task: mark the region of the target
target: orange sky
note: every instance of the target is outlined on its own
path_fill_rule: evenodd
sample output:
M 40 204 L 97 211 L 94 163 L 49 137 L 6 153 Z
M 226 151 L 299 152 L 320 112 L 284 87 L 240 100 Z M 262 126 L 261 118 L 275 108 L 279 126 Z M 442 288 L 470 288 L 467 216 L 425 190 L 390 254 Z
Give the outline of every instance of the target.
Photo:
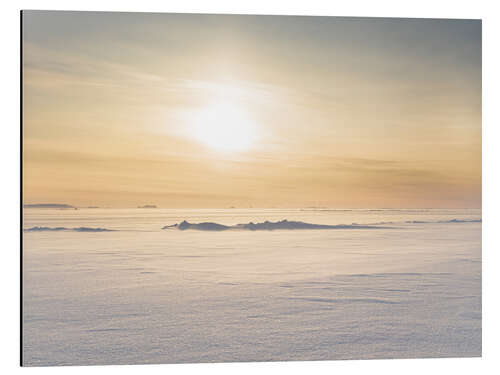
M 440 20 L 155 14 L 27 11 L 23 17 L 24 203 L 61 203 L 121 207 L 155 204 L 161 207 L 423 207 L 481 207 L 481 21 L 469 20 Z

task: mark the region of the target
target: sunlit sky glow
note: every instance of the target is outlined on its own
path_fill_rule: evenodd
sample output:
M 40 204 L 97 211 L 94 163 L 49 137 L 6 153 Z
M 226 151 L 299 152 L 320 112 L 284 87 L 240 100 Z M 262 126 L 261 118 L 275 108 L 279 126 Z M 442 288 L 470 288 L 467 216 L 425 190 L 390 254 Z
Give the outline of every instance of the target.
M 147 203 L 165 207 L 322 207 L 345 208 L 378 207 L 481 207 L 481 22 L 476 20 L 441 20 L 205 15 L 27 11 L 23 15 L 24 151 L 24 203 L 64 203 L 85 206 L 133 207 Z

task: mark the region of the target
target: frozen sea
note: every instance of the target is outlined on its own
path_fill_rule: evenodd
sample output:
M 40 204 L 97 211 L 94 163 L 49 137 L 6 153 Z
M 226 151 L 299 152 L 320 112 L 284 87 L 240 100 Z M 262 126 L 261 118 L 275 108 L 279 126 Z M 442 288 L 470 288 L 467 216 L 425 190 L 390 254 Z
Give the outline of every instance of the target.
M 24 209 L 23 256 L 23 364 L 29 366 L 130 364 L 204 362 L 312 360 L 481 356 L 481 210 L 437 210 L 217 209 L 184 210 L 162 209 Z M 284 219 L 326 225 L 348 224 L 345 228 L 259 231 L 242 230 L 212 231 L 165 229 L 161 228 L 186 220 L 191 223 L 212 222 L 227 225 L 252 222 L 277 221 Z M 106 228 L 113 231 L 72 230 L 72 228 Z M 371 227 L 358 228 L 354 223 Z

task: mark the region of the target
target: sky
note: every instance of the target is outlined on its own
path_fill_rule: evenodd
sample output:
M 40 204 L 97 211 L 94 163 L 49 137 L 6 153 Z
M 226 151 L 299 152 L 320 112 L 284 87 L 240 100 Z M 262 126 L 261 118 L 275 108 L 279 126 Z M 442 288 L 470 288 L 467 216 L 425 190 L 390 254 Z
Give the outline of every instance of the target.
M 23 203 L 64 203 L 79 206 L 131 207 L 152 203 L 163 208 L 284 207 L 377 208 L 481 208 L 481 20 L 359 18 L 34 11 L 23 11 Z

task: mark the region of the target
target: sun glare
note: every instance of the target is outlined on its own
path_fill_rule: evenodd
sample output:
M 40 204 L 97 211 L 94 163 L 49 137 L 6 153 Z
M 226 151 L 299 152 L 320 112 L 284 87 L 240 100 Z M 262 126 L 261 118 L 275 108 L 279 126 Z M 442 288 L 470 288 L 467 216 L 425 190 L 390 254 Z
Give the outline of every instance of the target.
M 195 136 L 197 140 L 217 151 L 230 152 L 235 152 L 248 150 L 254 143 L 256 136 L 256 130 L 255 126 L 244 109 L 239 106 L 232 103 L 215 103 L 202 110 L 195 126 Z

